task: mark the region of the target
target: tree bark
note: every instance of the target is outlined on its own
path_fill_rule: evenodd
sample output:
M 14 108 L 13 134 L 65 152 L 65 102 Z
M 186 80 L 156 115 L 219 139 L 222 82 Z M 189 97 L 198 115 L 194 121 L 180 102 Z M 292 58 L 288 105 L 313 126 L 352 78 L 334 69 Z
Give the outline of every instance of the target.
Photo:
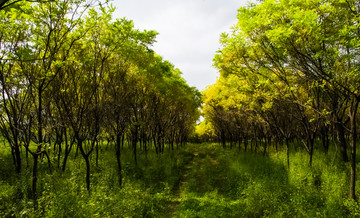
M 98 167 L 99 153 L 99 143 L 97 139 L 95 143 L 96 149 L 95 147 L 96 151 L 96 167 Z
M 286 146 L 287 152 L 286 150 L 287 154 L 287 163 L 288 169 L 290 165 L 289 162 L 289 158 L 290 160 L 289 155 L 289 140 L 290 139 L 286 138 Z
M 85 152 L 82 144 L 82 140 L 79 140 L 78 138 L 78 147 L 80 150 L 80 152 L 84 159 L 86 164 L 86 183 L 87 189 L 89 192 L 90 188 L 90 162 L 89 157 L 92 151 L 92 149 L 87 153 Z
M 356 118 L 358 107 L 359 101 L 356 97 L 352 103 L 350 110 L 350 114 L 351 132 L 351 164 L 350 183 L 350 198 L 355 200 L 356 198 L 355 190 L 356 178 L 356 151 L 357 133 Z
M 135 126 L 135 130 L 132 132 L 133 136 L 132 144 L 133 152 L 134 160 L 136 166 L 137 164 L 137 148 L 138 132 L 138 126 Z
M 349 158 L 347 152 L 347 148 L 345 136 L 345 130 L 343 124 L 338 121 L 335 125 L 336 126 L 339 145 L 341 155 L 344 162 L 348 162 L 349 160 Z
M 40 149 L 38 147 L 38 151 L 36 151 L 36 153 L 33 153 L 33 159 L 34 163 L 33 163 L 32 180 L 32 195 L 34 203 L 34 209 L 36 210 L 38 209 L 37 192 L 37 180 L 38 162 L 38 156 L 39 154 L 37 153 Z
M 89 157 L 90 156 L 86 155 L 84 157 L 86 164 L 86 181 L 87 189 L 89 192 L 90 188 L 90 162 Z
M 309 156 L 309 165 L 311 168 L 313 159 L 314 145 L 314 136 L 310 136 L 308 140 L 309 148 L 310 149 Z
M 21 170 L 21 162 L 20 149 L 18 145 L 15 145 L 14 150 L 14 155 L 15 161 L 14 159 L 15 165 L 15 172 L 18 174 L 20 174 Z
M 116 137 L 116 156 L 118 171 L 118 182 L 120 187 L 122 187 L 122 174 L 121 157 L 120 148 L 121 140 L 121 136 L 118 134 Z
M 226 148 L 226 142 L 225 133 L 222 129 L 221 132 L 221 141 L 223 148 Z
M 323 126 L 322 130 L 321 131 L 321 136 L 322 144 L 326 155 L 327 153 L 328 155 L 329 145 L 329 132 L 326 126 Z

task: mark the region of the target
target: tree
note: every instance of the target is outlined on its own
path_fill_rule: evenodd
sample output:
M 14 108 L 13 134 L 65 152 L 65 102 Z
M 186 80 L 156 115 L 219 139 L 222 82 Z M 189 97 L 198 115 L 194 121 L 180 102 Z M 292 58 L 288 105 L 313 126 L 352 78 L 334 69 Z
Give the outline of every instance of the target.
M 341 149 L 345 160 L 346 149 L 343 139 L 342 126 L 345 126 L 346 119 L 343 119 L 343 110 L 347 111 L 351 126 L 350 130 L 351 136 L 351 168 L 350 197 L 355 199 L 355 165 L 357 132 L 356 117 L 359 101 L 358 91 L 360 86 L 357 70 L 358 43 L 357 18 L 359 6 L 357 1 L 278 1 L 266 0 L 257 5 L 253 4 L 239 9 L 238 17 L 239 21 L 235 27 L 232 36 L 224 34 L 222 40 L 224 47 L 216 59 L 218 66 L 224 74 L 240 74 L 245 71 L 271 78 L 272 73 L 288 86 L 293 101 L 297 106 L 304 134 L 300 137 L 305 139 L 305 144 L 310 156 L 311 161 L 314 137 L 321 126 L 326 124 L 325 120 L 332 122 L 327 114 L 334 114 L 339 136 Z M 333 96 L 332 98 L 323 98 L 324 95 Z M 294 87 L 302 92 L 295 92 Z M 302 100 L 310 99 L 306 102 Z

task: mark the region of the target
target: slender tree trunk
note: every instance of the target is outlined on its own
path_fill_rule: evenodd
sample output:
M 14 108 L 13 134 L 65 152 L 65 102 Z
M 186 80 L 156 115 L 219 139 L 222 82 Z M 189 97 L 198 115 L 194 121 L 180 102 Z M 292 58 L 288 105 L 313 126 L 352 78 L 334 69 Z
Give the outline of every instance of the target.
M 34 209 L 36 210 L 38 209 L 37 192 L 37 180 L 38 162 L 38 158 L 39 154 L 37 152 L 41 150 L 38 147 L 38 151 L 36 151 L 36 153 L 33 154 L 33 162 L 32 179 L 32 195 L 34 203 Z
M 351 163 L 350 192 L 350 198 L 355 200 L 356 198 L 355 190 L 356 178 L 356 151 L 357 133 L 356 118 L 358 107 L 359 102 L 358 99 L 355 99 L 351 106 L 350 111 L 351 134 Z
M 99 143 L 97 139 L 95 143 L 97 144 L 95 144 L 96 148 L 95 147 L 96 151 L 96 167 L 98 167 L 99 153 Z
M 221 141 L 223 148 L 226 148 L 226 142 L 225 133 L 222 129 L 221 132 Z
M 327 153 L 328 155 L 329 145 L 329 141 L 328 130 L 326 126 L 324 126 L 321 131 L 321 136 L 322 144 L 326 155 Z
M 242 139 L 244 138 L 239 137 L 238 142 L 238 147 L 240 151 L 241 149 Z
M 65 153 L 62 165 L 62 171 L 65 172 L 67 160 L 70 153 L 71 152 L 69 152 L 65 150 Z
M 70 142 L 70 146 L 68 140 L 66 131 L 64 132 L 65 142 L 65 150 L 64 157 L 62 165 L 62 171 L 65 172 L 67 160 L 69 156 L 72 149 L 74 143 L 75 143 L 74 139 Z
M 246 136 L 244 139 L 244 145 L 245 153 L 247 150 L 248 144 L 248 140 Z
M 156 139 L 155 135 L 153 138 L 154 147 L 155 147 L 156 154 L 159 154 L 159 151 Z
M 86 155 L 84 157 L 86 164 L 86 179 L 87 189 L 89 192 L 90 188 L 90 162 L 89 157 L 90 156 Z
M 27 148 L 25 154 L 26 152 L 25 156 L 26 154 L 26 166 L 29 167 L 29 152 Z
M 159 153 L 163 153 L 163 147 L 162 146 L 161 137 L 159 133 L 157 137 L 157 142 L 159 149 Z
M 122 135 L 122 140 L 121 138 L 122 142 L 121 143 L 122 149 L 124 149 L 125 139 L 125 135 Z
M 121 162 L 121 158 L 120 154 L 121 156 L 120 150 L 121 138 L 120 134 L 117 134 L 116 139 L 116 156 L 118 171 L 118 178 L 119 186 L 122 187 L 122 169 Z
M 290 139 L 286 138 L 286 145 L 287 159 L 287 165 L 289 169 L 290 163 L 289 158 L 290 160 L 289 155 L 289 140 Z
M 42 91 L 43 85 L 40 85 L 38 89 L 38 143 L 41 144 L 43 143 L 43 139 L 42 126 L 42 95 Z M 44 80 L 41 80 L 41 84 L 44 84 Z
M 84 159 L 86 164 L 86 182 L 88 192 L 90 189 L 90 162 L 89 157 L 91 153 L 86 154 L 85 150 L 84 152 L 83 143 L 81 139 L 80 141 L 78 137 L 78 147 L 80 151 L 80 152 Z
M 137 148 L 138 132 L 138 128 L 139 127 L 135 126 L 135 130 L 133 132 L 133 139 L 132 141 L 133 153 L 135 165 L 137 165 Z
M 308 140 L 309 148 L 310 148 L 309 157 L 309 165 L 311 168 L 312 164 L 313 157 L 314 145 L 314 136 L 310 136 Z
M 61 147 L 62 142 L 61 141 L 57 144 L 59 144 L 58 154 L 57 161 L 58 168 L 60 168 L 60 164 L 61 160 L 60 162 L 62 150 L 62 145 Z
M 21 170 L 21 161 L 20 150 L 18 145 L 15 145 L 14 150 L 14 155 L 15 161 L 14 159 L 15 165 L 15 172 L 18 174 L 20 174 Z
M 160 142 L 161 152 L 163 155 L 165 147 L 165 142 L 163 138 L 161 136 L 160 138 Z
M 349 160 L 347 152 L 347 148 L 345 134 L 345 130 L 343 124 L 338 121 L 335 125 L 337 130 L 337 137 L 339 142 L 340 152 L 342 156 L 342 158 L 344 162 L 348 162 Z

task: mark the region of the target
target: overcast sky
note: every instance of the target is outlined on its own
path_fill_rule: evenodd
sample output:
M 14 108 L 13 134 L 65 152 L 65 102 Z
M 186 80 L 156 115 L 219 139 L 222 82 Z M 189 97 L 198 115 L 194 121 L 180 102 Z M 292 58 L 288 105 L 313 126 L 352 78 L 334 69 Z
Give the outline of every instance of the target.
M 238 8 L 247 4 L 248 0 L 125 0 L 115 0 L 111 3 L 117 8 L 114 14 L 116 18 L 125 17 L 134 21 L 135 28 L 140 29 L 154 30 L 158 32 L 157 42 L 154 45 L 153 50 L 164 58 L 172 63 L 183 72 L 183 76 L 190 86 L 194 86 L 203 91 L 208 85 L 215 83 L 218 74 L 216 69 L 212 65 L 212 60 L 216 52 L 220 46 L 219 41 L 221 32 L 230 32 L 230 28 L 237 22 L 236 16 Z

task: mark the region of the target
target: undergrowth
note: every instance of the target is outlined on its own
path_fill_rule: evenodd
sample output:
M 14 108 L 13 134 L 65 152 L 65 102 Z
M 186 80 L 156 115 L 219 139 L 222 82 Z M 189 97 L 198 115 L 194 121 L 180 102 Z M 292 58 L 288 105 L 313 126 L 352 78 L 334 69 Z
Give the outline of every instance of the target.
M 180 208 L 176 215 L 180 217 L 350 217 L 359 216 L 360 203 L 348 199 L 348 185 L 349 171 L 348 167 L 338 159 L 334 150 L 327 155 L 320 151 L 314 154 L 313 166 L 309 166 L 307 153 L 303 151 L 292 151 L 290 157 L 290 167 L 287 168 L 286 153 L 271 151 L 264 156 L 262 153 L 246 152 L 233 149 L 231 150 L 213 146 L 211 150 L 205 152 L 205 156 L 196 160 L 198 163 L 194 164 L 188 184 L 181 203 Z M 360 194 L 359 185 L 356 193 Z
M 337 158 L 336 150 L 330 151 L 328 155 L 316 150 L 314 156 L 313 165 L 309 167 L 307 153 L 300 150 L 291 152 L 289 169 L 287 165 L 285 152 L 276 152 L 272 150 L 265 154 L 235 149 L 224 149 L 215 144 L 192 144 L 183 149 L 172 151 L 166 150 L 164 154 L 157 155 L 152 151 L 138 153 L 138 165 L 134 163 L 133 156 L 130 150 L 124 149 L 121 153 L 124 179 L 123 187 L 119 188 L 114 150 L 101 148 L 98 167 L 95 163 L 95 153 L 91 160 L 91 190 L 87 192 L 85 181 L 85 163 L 81 156 L 75 157 L 72 152 L 65 173 L 55 167 L 51 172 L 45 159 L 39 163 L 39 179 L 38 183 L 39 209 L 35 212 L 31 193 L 31 157 L 28 166 L 23 156 L 23 172 L 19 175 L 14 174 L 11 156 L 5 148 L 1 148 L 0 159 L 0 217 L 150 217 L 352 217 L 360 215 L 360 204 L 356 201 L 348 200 L 348 189 L 349 167 Z M 56 155 L 50 154 L 55 166 Z

